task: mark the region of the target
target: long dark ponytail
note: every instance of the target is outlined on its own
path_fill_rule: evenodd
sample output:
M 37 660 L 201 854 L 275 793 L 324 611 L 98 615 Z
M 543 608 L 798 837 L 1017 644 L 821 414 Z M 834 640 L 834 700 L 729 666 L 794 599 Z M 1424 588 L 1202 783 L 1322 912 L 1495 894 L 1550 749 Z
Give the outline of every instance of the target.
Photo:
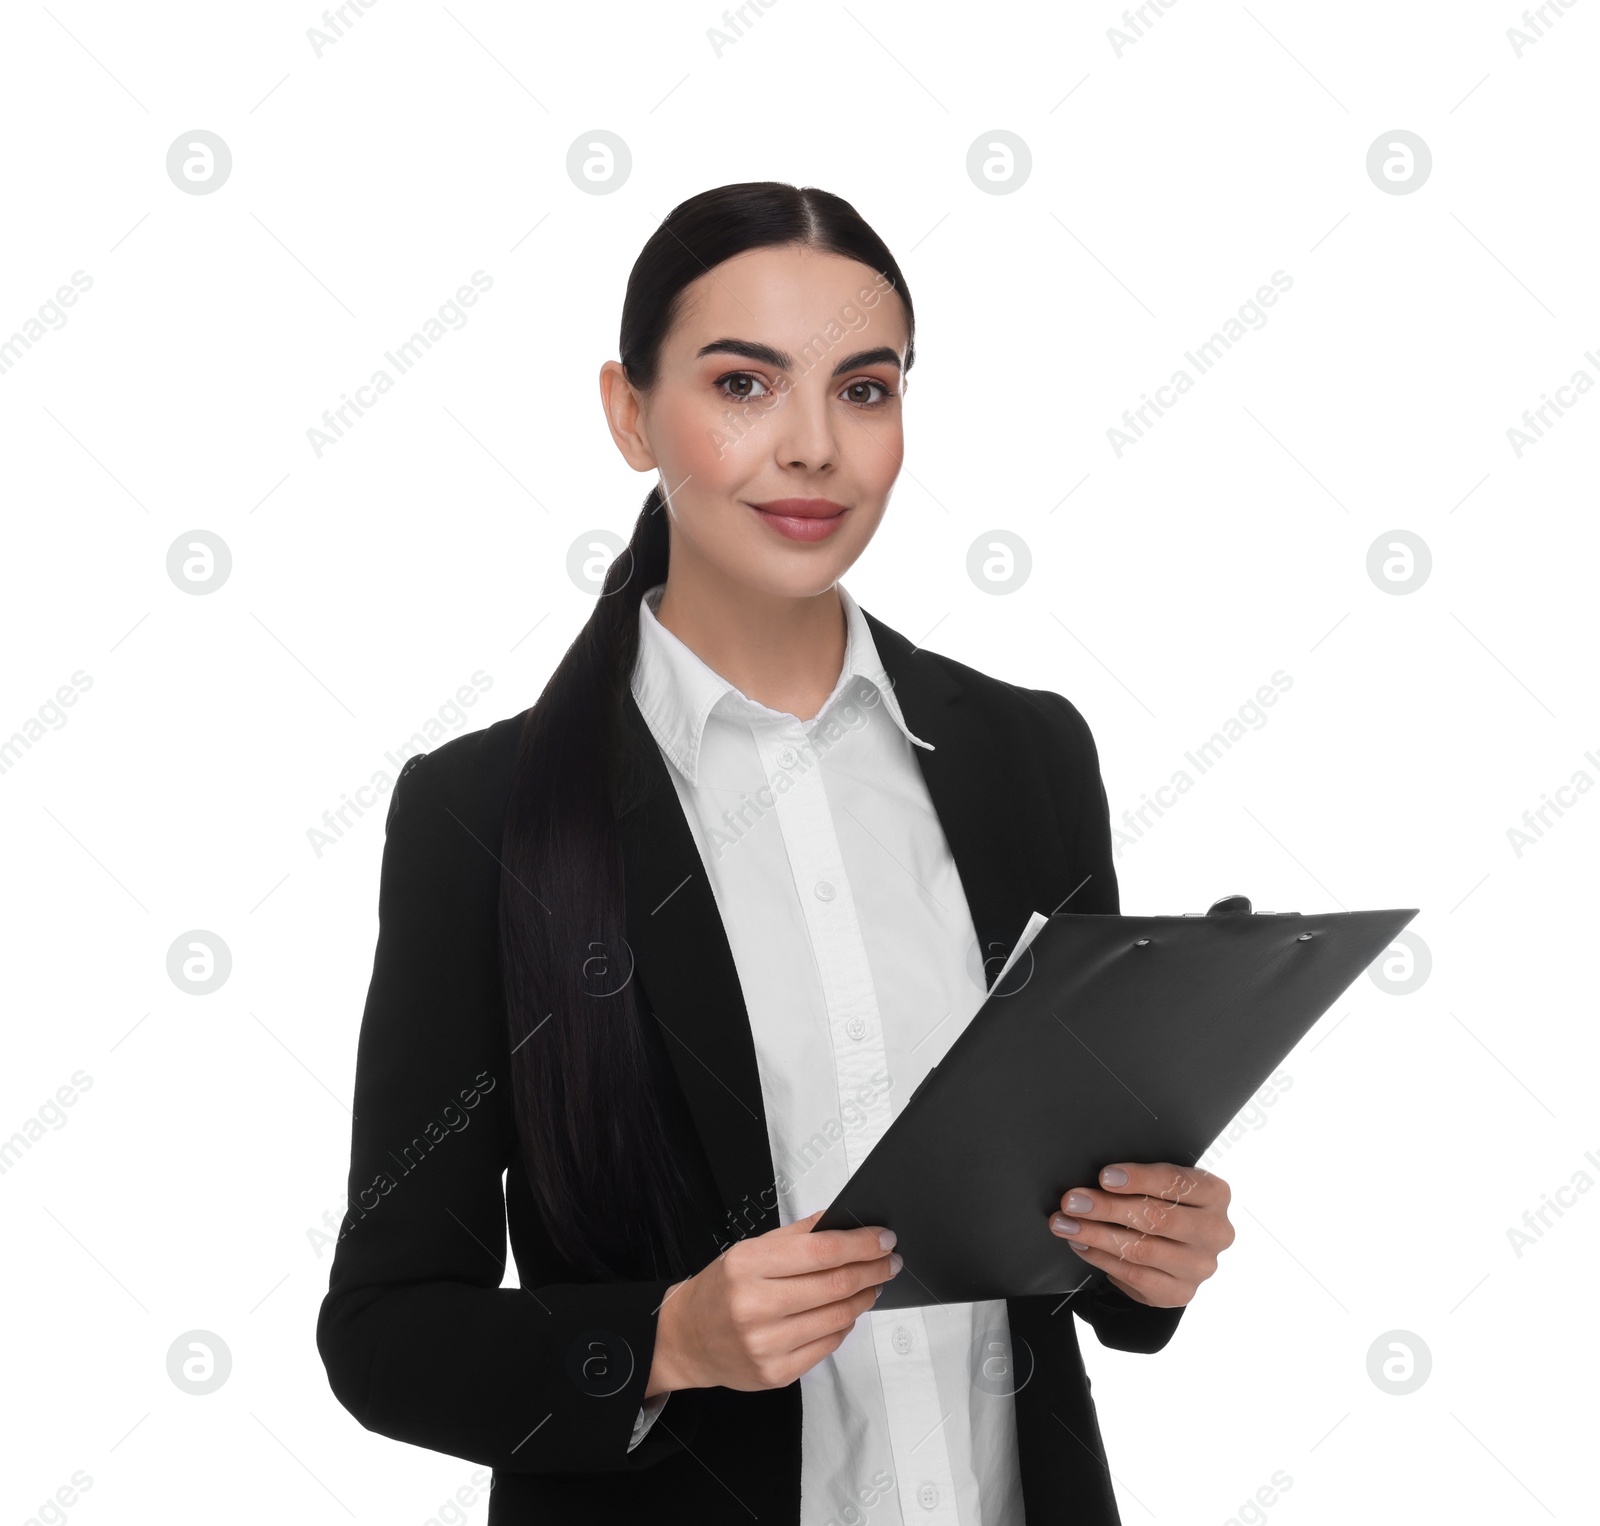
M 684 1183 L 673 1159 L 650 1077 L 637 984 L 629 977 L 623 866 L 616 808 L 629 778 L 624 713 L 638 646 L 639 603 L 644 592 L 667 577 L 670 542 L 664 495 L 659 484 L 646 498 L 627 547 L 610 565 L 595 607 L 527 716 L 520 741 L 502 848 L 500 927 L 516 1118 L 528 1179 L 552 1242 L 565 1259 L 601 1278 L 686 1276 L 700 1264 L 687 1241 Z M 914 318 L 904 279 L 888 249 L 848 202 L 823 191 L 773 181 L 720 186 L 677 205 L 647 242 L 630 273 L 622 314 L 619 358 L 632 385 L 647 392 L 657 379 L 661 347 L 687 285 L 728 258 L 755 248 L 798 244 L 857 260 L 889 280 L 903 304 L 909 338 Z

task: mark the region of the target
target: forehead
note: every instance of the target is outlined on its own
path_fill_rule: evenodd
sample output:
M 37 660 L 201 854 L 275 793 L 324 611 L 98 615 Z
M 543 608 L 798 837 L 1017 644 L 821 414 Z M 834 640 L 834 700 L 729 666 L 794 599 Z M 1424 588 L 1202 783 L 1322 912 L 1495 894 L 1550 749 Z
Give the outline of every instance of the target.
M 874 269 L 854 259 L 799 246 L 782 246 L 748 251 L 721 263 L 685 287 L 671 342 L 676 349 L 692 349 L 715 338 L 730 336 L 782 346 L 801 343 L 829 322 L 845 323 L 854 334 L 871 333 L 877 342 L 903 351 L 907 338 L 904 310 L 886 279 Z

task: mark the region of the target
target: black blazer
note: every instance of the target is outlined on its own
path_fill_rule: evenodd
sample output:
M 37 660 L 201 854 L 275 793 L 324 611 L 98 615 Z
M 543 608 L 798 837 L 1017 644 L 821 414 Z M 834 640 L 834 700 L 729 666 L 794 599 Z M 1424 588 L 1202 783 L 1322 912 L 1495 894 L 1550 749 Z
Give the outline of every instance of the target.
M 657 1518 L 798 1523 L 801 1463 L 801 1385 L 753 1393 L 720 1388 L 677 1391 L 638 1449 L 627 1450 L 652 1361 L 655 1315 L 669 1281 L 598 1283 L 557 1255 L 541 1225 L 517 1148 L 497 931 L 500 841 L 522 717 L 517 715 L 406 761 L 390 799 L 379 902 L 380 928 L 356 1060 L 349 1201 L 316 1334 L 333 1393 L 367 1430 L 493 1467 L 489 1524 L 634 1523 Z M 1032 911 L 1119 912 L 1106 799 L 1090 729 L 1065 697 L 1006 683 L 927 650 L 866 615 L 909 728 L 937 750 L 915 749 L 987 957 L 1007 955 Z M 732 1240 L 779 1226 L 757 1058 L 733 958 L 696 845 L 658 748 L 630 696 L 627 721 L 652 777 L 648 794 L 621 819 L 630 938 L 659 1088 L 684 1173 L 697 1187 L 706 1264 Z M 1147 1308 L 1101 1282 L 1092 1293 L 1008 1299 L 1020 1463 L 1028 1520 L 1106 1526 L 1119 1520 L 1072 1313 L 1112 1349 L 1154 1353 L 1169 1341 L 1183 1311 Z M 522 1288 L 502 1287 L 507 1224 Z

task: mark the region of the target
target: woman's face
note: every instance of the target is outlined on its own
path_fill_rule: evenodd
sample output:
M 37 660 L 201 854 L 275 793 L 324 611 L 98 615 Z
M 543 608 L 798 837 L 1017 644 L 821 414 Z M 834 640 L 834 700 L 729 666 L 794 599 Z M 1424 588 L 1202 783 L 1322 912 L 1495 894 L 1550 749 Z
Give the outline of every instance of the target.
M 885 277 L 853 260 L 796 245 L 748 251 L 717 266 L 686 287 L 676 322 L 663 343 L 657 381 L 648 394 L 634 393 L 617 361 L 602 368 L 602 389 L 614 438 L 634 468 L 659 470 L 671 509 L 673 570 L 705 572 L 774 596 L 807 597 L 828 590 L 861 555 L 882 517 L 903 459 L 902 368 L 908 337 L 903 306 Z

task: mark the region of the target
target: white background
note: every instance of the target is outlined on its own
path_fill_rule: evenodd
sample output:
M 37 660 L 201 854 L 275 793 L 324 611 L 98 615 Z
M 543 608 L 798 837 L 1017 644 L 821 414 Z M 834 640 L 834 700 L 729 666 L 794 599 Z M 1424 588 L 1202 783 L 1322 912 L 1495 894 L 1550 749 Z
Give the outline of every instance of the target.
M 1590 789 L 1519 854 L 1507 831 L 1578 773 L 1600 780 L 1600 718 L 1592 675 L 1597 395 L 1585 395 L 1519 457 L 1506 431 L 1581 368 L 1600 381 L 1594 266 L 1598 6 L 1576 3 L 1517 53 L 1515 4 L 1175 4 L 1119 48 L 1120 6 L 1020 4 L 942 19 L 920 4 L 776 2 L 718 50 L 711 2 L 550 8 L 380 0 L 317 56 L 312 5 L 64 4 L 6 11 L 0 344 L 81 270 L 93 286 L 0 375 L 5 561 L 0 737 L 22 729 L 79 670 L 93 682 L 0 777 L 7 1022 L 0 1137 L 52 1120 L 0 1177 L 6 1248 L 4 1518 L 25 1521 L 80 1469 L 93 1483 L 53 1520 L 426 1522 L 464 1485 L 486 1512 L 471 1464 L 364 1433 L 330 1395 L 312 1336 L 332 1254 L 307 1235 L 342 1213 L 355 1040 L 375 936 L 382 803 L 318 856 L 307 834 L 480 669 L 493 683 L 463 721 L 474 728 L 527 707 L 592 605 L 566 574 L 568 547 L 596 528 L 626 535 L 649 484 L 616 457 L 597 402 L 629 268 L 658 219 L 684 197 L 729 180 L 780 178 L 844 194 L 897 252 L 918 308 L 906 467 L 880 535 L 845 583 L 866 608 L 913 638 L 990 673 L 1071 696 L 1095 729 L 1114 816 L 1135 808 L 1280 669 L 1293 685 L 1245 738 L 1117 859 L 1128 912 L 1192 912 L 1233 891 L 1270 910 L 1415 906 L 1432 973 L 1407 996 L 1363 976 L 1284 1065 L 1293 1083 L 1223 1157 L 1239 1239 L 1158 1357 L 1085 1348 L 1126 1522 L 1593 1520 L 1593 1294 L 1600 1191 L 1576 1196 L 1518 1255 L 1507 1232 L 1582 1172 L 1600 1182 L 1592 957 L 1600 801 Z M 479 269 L 494 285 L 450 335 L 320 459 L 306 431 Z M 1106 432 L 1280 269 L 1293 288 L 1139 443 L 1117 456 Z M 165 173 L 168 146 L 198 128 L 227 141 L 234 168 L 214 195 L 183 195 Z M 233 974 L 212 996 L 180 992 L 165 971 L 168 946 L 194 928 L 227 942 Z M 597 128 L 628 142 L 633 173 L 610 195 L 583 194 L 566 174 L 568 145 Z M 1368 146 L 1398 128 L 1427 142 L 1434 168 L 1413 194 L 1384 194 L 1366 173 Z M 999 128 L 1028 143 L 1032 175 L 1009 195 L 984 194 L 966 174 L 968 147 Z M 1034 567 L 1018 592 L 995 597 L 967 576 L 968 548 L 995 529 L 1023 538 Z M 168 578 L 167 548 L 198 528 L 227 542 L 232 576 L 203 598 Z M 168 1379 L 168 1347 L 197 1328 L 227 1343 L 232 1376 L 203 1398 Z M 1368 1377 L 1368 1348 L 1395 1329 L 1427 1345 L 1432 1376 L 1402 1397 Z M 1398 530 L 1422 538 L 1432 575 L 1402 594 L 1368 576 L 1368 548 Z M 1292 1486 L 1242 1518 L 1238 1511 L 1281 1469 Z M 91 1083 L 53 1115 L 50 1100 L 80 1071 Z

